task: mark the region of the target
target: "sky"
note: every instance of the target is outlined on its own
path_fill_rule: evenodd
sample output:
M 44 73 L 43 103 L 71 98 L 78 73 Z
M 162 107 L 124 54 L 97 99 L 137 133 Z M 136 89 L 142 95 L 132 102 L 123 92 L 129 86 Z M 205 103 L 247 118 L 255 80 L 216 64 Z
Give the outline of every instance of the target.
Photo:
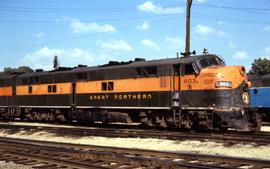
M 29 66 L 34 69 L 52 70 L 53 66 L 53 57 L 57 56 L 61 66 L 68 67 L 73 67 L 79 64 L 94 66 L 104 64 L 112 60 L 117 61 L 128 61 L 138 57 L 150 60 L 176 57 L 176 52 L 184 52 L 185 44 L 185 20 L 186 0 L 71 0 L 0 0 L 0 70 L 9 67 Z M 197 54 L 201 54 L 204 48 L 208 49 L 209 53 L 216 54 L 224 58 L 227 65 L 243 65 L 250 69 L 253 60 L 262 57 L 270 58 L 270 0 L 193 0 L 191 12 L 191 50 L 195 50 Z

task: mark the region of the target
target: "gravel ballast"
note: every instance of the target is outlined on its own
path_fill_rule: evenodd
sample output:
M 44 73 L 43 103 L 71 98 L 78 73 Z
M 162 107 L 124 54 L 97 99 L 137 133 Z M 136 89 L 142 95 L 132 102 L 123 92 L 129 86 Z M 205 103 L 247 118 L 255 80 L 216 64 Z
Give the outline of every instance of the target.
M 19 164 L 16 164 L 13 162 L 0 161 L 0 169 L 32 169 L 32 167 L 27 166 Z
M 64 136 L 60 136 L 56 134 L 45 132 L 33 132 L 19 131 L 15 133 L 1 128 L 0 133 L 0 137 L 6 137 L 26 139 L 47 141 L 60 142 L 64 142 L 78 144 L 95 145 L 102 146 L 119 147 L 130 148 L 145 149 L 162 151 L 177 152 L 185 152 L 206 154 L 219 155 L 223 155 L 237 157 L 255 158 L 264 159 L 270 160 L 270 144 L 266 146 L 261 146 L 250 144 L 244 144 L 224 145 L 224 144 L 211 141 L 204 142 L 198 141 L 175 141 L 164 139 L 137 138 L 114 138 L 98 137 L 88 136 L 78 137 Z

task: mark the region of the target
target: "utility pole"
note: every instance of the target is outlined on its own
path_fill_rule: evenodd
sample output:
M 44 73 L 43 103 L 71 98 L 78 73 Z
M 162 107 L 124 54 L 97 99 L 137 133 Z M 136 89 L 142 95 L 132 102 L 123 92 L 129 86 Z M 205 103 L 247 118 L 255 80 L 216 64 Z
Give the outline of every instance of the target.
M 186 42 L 185 51 L 184 55 L 185 57 L 190 55 L 191 54 L 190 51 L 190 13 L 192 2 L 192 0 L 187 0 L 187 4 L 186 15 Z

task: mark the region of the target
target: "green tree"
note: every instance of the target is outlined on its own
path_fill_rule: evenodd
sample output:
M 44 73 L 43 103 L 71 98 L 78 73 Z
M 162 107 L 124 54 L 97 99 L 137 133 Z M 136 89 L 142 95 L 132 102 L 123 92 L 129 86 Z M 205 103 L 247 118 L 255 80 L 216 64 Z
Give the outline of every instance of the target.
M 17 70 L 15 68 L 7 67 L 5 67 L 3 71 L 6 75 L 7 74 L 13 73 Z
M 17 71 L 21 73 L 30 73 L 34 72 L 34 70 L 27 66 L 22 66 L 18 67 L 18 70 Z
M 270 60 L 266 58 L 260 58 L 258 59 L 254 59 L 253 63 L 252 64 L 251 71 L 250 69 L 249 74 L 254 75 L 263 75 L 269 73 L 270 73 Z
M 25 66 L 21 66 L 17 68 L 5 67 L 3 71 L 1 72 L 0 73 L 2 75 L 16 73 L 29 73 L 34 72 L 33 69 L 29 68 L 31 67 Z

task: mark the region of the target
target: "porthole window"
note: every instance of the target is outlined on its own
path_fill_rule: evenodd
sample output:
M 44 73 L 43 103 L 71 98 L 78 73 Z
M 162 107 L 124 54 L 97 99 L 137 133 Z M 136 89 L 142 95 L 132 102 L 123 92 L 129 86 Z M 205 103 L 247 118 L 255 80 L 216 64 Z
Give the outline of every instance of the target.
M 107 82 L 103 82 L 102 81 L 101 86 L 102 91 L 106 91 L 107 89 Z
M 57 92 L 57 86 L 55 85 L 53 85 L 53 89 L 52 92 L 55 93 Z
M 114 82 L 102 82 L 101 85 L 101 90 L 104 91 L 110 91 L 114 90 Z
M 108 90 L 110 91 L 114 90 L 114 83 L 112 82 L 108 82 Z
M 50 85 L 48 85 L 48 93 L 51 93 L 52 91 L 52 86 Z
M 28 89 L 28 93 L 31 94 L 32 94 L 32 86 L 29 86 Z
M 258 92 L 257 88 L 256 90 L 255 88 L 253 91 L 254 94 L 257 94 Z
M 48 85 L 48 93 L 56 93 L 57 91 L 57 85 Z

